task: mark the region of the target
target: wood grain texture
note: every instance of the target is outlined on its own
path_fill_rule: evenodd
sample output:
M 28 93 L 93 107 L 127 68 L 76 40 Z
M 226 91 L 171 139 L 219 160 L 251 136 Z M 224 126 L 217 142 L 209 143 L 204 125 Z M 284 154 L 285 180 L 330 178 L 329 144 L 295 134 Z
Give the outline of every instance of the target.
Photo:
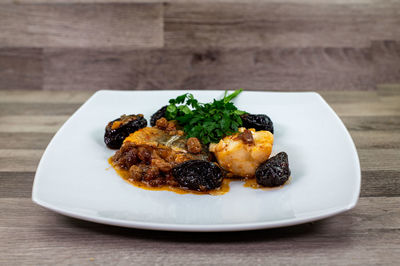
M 316 3 L 309 4 L 305 3 L 299 4 L 271 3 L 260 2 L 247 4 L 239 3 L 232 5 L 221 3 L 189 3 L 185 4 L 173 3 L 166 5 L 165 12 L 165 46 L 170 47 L 260 47 L 337 47 L 363 47 L 368 46 L 371 40 L 400 40 L 400 18 L 398 14 L 400 4 L 396 3 L 376 2 L 372 4 L 360 4 L 352 3 L 348 4 Z
M 43 75 L 42 70 L 43 66 L 42 57 L 42 49 L 38 48 L 17 49 L 15 48 L 0 48 L 0 91 L 8 89 L 31 90 L 40 90 L 43 86 Z M 2 34 L 0 32 L 0 40 Z
M 395 50 L 375 50 L 372 54 L 372 48 L 286 48 L 264 49 L 160 49 L 139 51 L 135 50 L 128 50 L 120 51 L 84 49 L 77 50 L 53 48 L 44 50 L 44 90 L 60 90 L 137 89 L 153 90 L 162 89 L 231 89 L 240 87 L 250 90 L 351 90 L 359 89 L 366 90 L 376 89 L 377 82 L 384 83 L 400 82 L 400 72 L 395 68 L 388 68 L 382 73 L 379 63 L 396 66 L 399 62 Z M 378 58 L 382 56 L 393 57 L 385 62 Z M 400 41 L 395 44 L 400 48 Z
M 67 5 L 44 4 L 38 5 L 5 5 L 0 5 L 0 47 L 106 47 L 120 48 L 125 47 L 163 47 L 163 41 L 162 4 L 134 4 L 130 5 L 120 4 L 83 5 L 85 4 Z
M 22 116 L 14 115 L 6 116 L 0 115 L 0 132 L 15 133 L 23 132 L 26 133 L 34 132 L 39 133 L 55 133 L 61 126 L 70 116 L 42 116 L 36 115 L 32 116 L 28 115 L 26 116 Z
M 371 131 L 349 131 L 355 143 L 356 147 L 366 149 L 370 148 L 387 149 L 385 148 L 394 149 L 400 149 L 400 131 L 382 131 L 378 130 L 374 131 Z
M 0 262 L 18 262 L 22 263 L 39 262 L 50 264 L 129 264 L 133 262 L 137 264 L 196 265 L 202 264 L 245 265 L 255 265 L 298 264 L 303 265 L 332 263 L 344 265 L 353 264 L 376 264 L 395 265 L 400 257 L 398 252 L 400 231 L 399 198 L 362 198 L 356 208 L 351 212 L 310 224 L 278 229 L 231 233 L 202 233 L 192 234 L 135 230 L 98 225 L 63 217 L 36 206 L 28 199 L 15 199 L 0 199 L 1 212 L 11 214 L 0 217 L 0 234 L 9 241 L 0 243 Z M 26 241 L 25 236 L 32 236 L 36 241 Z M 20 219 L 30 212 L 29 219 Z M 9 206 L 19 206 L 18 210 L 14 210 Z M 19 232 L 16 236 L 13 232 Z
M 32 191 L 31 187 L 33 183 L 35 172 L 4 172 L 0 171 L 0 198 L 30 198 Z
M 362 171 L 362 179 L 363 185 L 360 194 L 361 197 L 400 197 L 400 171 L 396 171 L 388 170 L 384 171 L 380 170 L 374 170 L 370 171 Z
M 53 116 L 68 115 L 75 112 L 79 108 L 81 104 L 74 104 L 66 103 L 68 104 L 60 103 L 39 103 L 41 104 L 33 103 L 21 103 L 17 104 L 13 103 L 2 103 L 0 106 L 0 114 L 5 115 L 44 115 Z
M 0 146 L 4 149 L 24 149 L 33 150 L 37 149 L 42 150 L 46 148 L 51 139 L 54 135 L 54 133 L 32 132 L 0 132 Z
M 0 90 L 0 103 L 13 103 L 17 105 L 21 103 L 27 103 L 31 104 L 36 103 L 42 104 L 44 100 L 42 99 L 50 99 L 52 103 L 61 103 L 68 104 L 66 103 L 75 104 L 81 104 L 86 101 L 89 97 L 93 95 L 93 92 L 89 91 L 82 91 L 78 93 L 71 91 L 49 91 L 38 93 L 34 91 L 24 90 Z
M 3 1 L 0 5 L 0 90 L 29 89 L 64 90 L 137 89 L 221 89 L 241 87 L 252 90 L 375 90 L 378 84 L 400 82 L 400 7 L 399 1 L 354 0 L 350 1 L 294 0 L 279 1 L 273 0 L 224 0 L 210 1 L 188 0 L 154 1 L 143 3 L 139 0 L 76 0 L 72 2 L 41 0 Z
M 0 171 L 10 172 L 14 171 L 15 172 L 27 172 L 36 171 L 39 161 L 44 151 L 42 150 L 26 150 L 18 149 L 20 150 L 6 149 L 0 149 Z

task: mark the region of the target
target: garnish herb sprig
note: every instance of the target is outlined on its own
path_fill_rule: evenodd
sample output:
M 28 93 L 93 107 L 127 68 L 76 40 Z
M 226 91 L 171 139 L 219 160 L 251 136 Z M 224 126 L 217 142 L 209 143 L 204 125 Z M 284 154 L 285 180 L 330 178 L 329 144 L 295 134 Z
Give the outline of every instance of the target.
M 166 112 L 166 118 L 169 120 L 177 120 L 187 135 L 187 137 L 196 137 L 204 144 L 208 144 L 212 142 L 217 142 L 222 138 L 228 135 L 235 133 L 242 124 L 240 116 L 246 112 L 237 109 L 237 108 L 231 101 L 241 93 L 243 89 L 239 89 L 228 96 L 226 90 L 224 96 L 221 100 L 214 100 L 210 103 L 199 103 L 192 94 L 187 93 L 170 100 Z

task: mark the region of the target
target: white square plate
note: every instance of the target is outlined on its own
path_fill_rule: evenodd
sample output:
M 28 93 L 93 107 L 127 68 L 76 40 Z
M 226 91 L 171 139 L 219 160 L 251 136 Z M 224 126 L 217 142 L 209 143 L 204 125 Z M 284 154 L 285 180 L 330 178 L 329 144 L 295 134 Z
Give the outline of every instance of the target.
M 99 91 L 92 96 L 60 129 L 49 144 L 38 166 L 33 187 L 32 198 L 35 203 L 64 215 L 95 222 L 120 226 L 148 229 L 182 231 L 234 231 L 278 227 L 298 224 L 328 217 L 353 208 L 359 196 L 361 175 L 358 157 L 353 141 L 342 122 L 320 95 L 316 93 L 243 92 L 234 100 L 237 107 L 250 113 L 258 113 L 270 115 L 275 127 L 273 154 L 284 150 L 288 155 L 292 178 L 291 182 L 281 188 L 268 191 L 244 187 L 242 182 L 232 182 L 230 192 L 219 196 L 187 194 L 182 195 L 167 191 L 151 191 L 138 188 L 126 182 L 111 168 L 106 160 L 116 152 L 107 148 L 103 141 L 104 130 L 107 123 L 123 114 L 133 114 L 142 113 L 149 120 L 150 116 L 161 107 L 167 104 L 168 100 L 184 93 L 183 91 Z M 202 103 L 223 97 L 223 91 L 191 91 Z

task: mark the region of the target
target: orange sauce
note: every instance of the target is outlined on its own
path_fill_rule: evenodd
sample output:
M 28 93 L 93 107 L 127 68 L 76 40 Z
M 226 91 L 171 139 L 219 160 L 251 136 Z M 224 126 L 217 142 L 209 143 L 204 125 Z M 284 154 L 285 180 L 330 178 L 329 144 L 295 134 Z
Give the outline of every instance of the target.
M 279 189 L 286 185 L 286 184 L 290 183 L 291 179 L 291 177 L 289 177 L 289 178 L 283 185 L 275 187 L 265 187 L 258 185 L 255 178 L 242 180 L 244 181 L 243 187 L 249 187 L 254 189 L 271 190 Z
M 111 129 L 114 129 L 112 130 L 119 128 L 121 126 L 122 122 L 123 121 L 116 121 L 114 122 L 113 123 Z
M 230 188 L 229 184 L 233 181 L 244 181 L 243 187 L 248 187 L 253 189 L 272 190 L 279 189 L 291 182 L 291 176 L 283 185 L 275 187 L 265 187 L 261 186 L 257 183 L 255 178 L 243 179 L 234 177 L 230 177 L 224 178 L 221 187 L 217 189 L 206 192 L 202 192 L 185 189 L 177 187 L 174 187 L 166 185 L 155 187 L 150 186 L 143 182 L 133 180 L 129 175 L 129 171 L 114 166 L 112 160 L 112 156 L 107 160 L 111 166 L 117 173 L 120 176 L 126 181 L 131 184 L 139 188 L 154 191 L 169 191 L 174 192 L 178 194 L 189 194 L 189 193 L 193 194 L 204 195 L 208 194 L 213 195 L 222 195 L 229 192 Z
M 131 184 L 139 188 L 155 191 L 170 191 L 174 192 L 178 194 L 189 194 L 189 193 L 193 194 L 204 195 L 208 194 L 213 195 L 222 195 L 228 192 L 230 188 L 229 184 L 231 181 L 231 179 L 224 179 L 220 188 L 206 192 L 201 192 L 185 189 L 182 188 L 165 185 L 157 187 L 152 187 L 143 182 L 133 180 L 129 175 L 129 171 L 114 166 L 112 161 L 112 157 L 111 157 L 107 160 L 117 173 L 120 176 L 126 181 Z

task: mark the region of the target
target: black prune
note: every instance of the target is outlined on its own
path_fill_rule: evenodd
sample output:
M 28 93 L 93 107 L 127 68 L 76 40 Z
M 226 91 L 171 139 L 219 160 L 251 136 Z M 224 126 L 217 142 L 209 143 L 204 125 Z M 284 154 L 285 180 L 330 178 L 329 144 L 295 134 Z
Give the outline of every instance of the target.
M 274 133 L 273 124 L 272 120 L 266 115 L 262 114 L 242 114 L 241 117 L 243 123 L 243 127 L 248 128 L 246 129 L 253 128 L 258 131 L 259 130 L 264 130 L 269 131 L 273 134 Z
M 287 153 L 283 152 L 279 152 L 276 156 L 272 157 L 258 167 L 255 174 L 257 183 L 262 186 L 273 187 L 283 185 L 289 178 L 291 172 L 290 172 Z
M 104 141 L 107 146 L 112 149 L 119 149 L 121 146 L 124 140 L 129 134 L 147 126 L 147 121 L 141 113 L 137 115 L 123 115 L 119 118 L 112 121 L 108 123 L 105 130 Z
M 222 170 L 218 166 L 213 163 L 207 161 L 199 160 L 190 160 L 180 164 L 172 169 L 172 174 L 176 181 L 183 187 L 202 192 L 208 191 L 217 188 L 221 186 L 223 177 Z
M 166 111 L 166 110 L 168 106 L 164 106 L 161 108 L 151 116 L 150 123 L 151 126 L 155 126 L 156 125 L 156 121 L 161 118 L 164 117 L 165 117 Z

